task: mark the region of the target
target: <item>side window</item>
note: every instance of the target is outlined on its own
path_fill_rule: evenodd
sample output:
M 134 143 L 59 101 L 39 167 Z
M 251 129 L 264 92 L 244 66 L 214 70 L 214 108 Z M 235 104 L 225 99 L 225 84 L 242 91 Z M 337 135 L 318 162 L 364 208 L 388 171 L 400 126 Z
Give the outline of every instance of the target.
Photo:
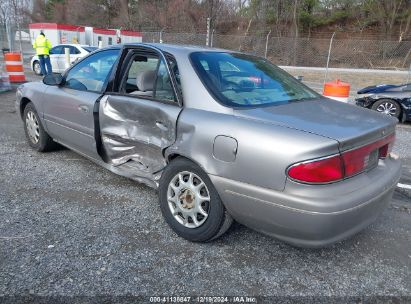
M 149 97 L 161 100 L 176 101 L 173 89 L 171 83 L 170 75 L 168 74 L 166 66 L 163 60 L 160 60 L 158 56 L 154 54 L 143 54 L 135 54 L 132 59 L 120 90 L 121 92 L 137 96 Z
M 75 55 L 80 54 L 80 52 L 76 47 L 72 46 L 68 47 L 70 48 L 70 53 L 71 55 Z
M 54 48 L 50 49 L 50 54 L 55 55 L 62 54 L 64 53 L 63 48 L 62 46 L 55 46 L 57 47 L 52 47 Z
M 173 90 L 170 76 L 167 70 L 166 66 L 163 60 L 161 60 L 160 63 L 157 73 L 156 87 L 155 92 L 155 98 L 162 100 L 167 100 L 176 101 Z
M 159 60 L 158 57 L 151 55 L 146 55 L 136 54 L 132 59 L 128 71 L 127 71 L 125 80 L 123 83 L 121 91 L 129 94 L 142 96 L 153 97 L 156 77 L 156 72 Z
M 98 52 L 88 57 L 84 60 L 80 62 L 71 69 L 66 76 L 64 86 L 72 89 L 84 91 L 95 91 L 100 92 L 105 84 L 114 64 L 118 58 L 119 50 L 107 50 Z
M 71 55 L 71 47 L 67 45 L 62 45 L 61 48 L 61 53 L 59 54 L 65 54 L 65 49 L 68 48 Z
M 167 58 L 171 73 L 174 75 L 176 81 L 176 85 L 178 90 L 181 94 L 182 91 L 181 86 L 181 79 L 180 74 L 176 60 L 173 57 L 169 56 Z

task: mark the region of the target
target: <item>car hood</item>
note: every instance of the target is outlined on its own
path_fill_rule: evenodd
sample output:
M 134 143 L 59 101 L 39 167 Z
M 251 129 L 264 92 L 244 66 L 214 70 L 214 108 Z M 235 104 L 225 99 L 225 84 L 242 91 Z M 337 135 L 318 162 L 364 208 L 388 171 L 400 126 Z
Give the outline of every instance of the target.
M 338 141 L 341 152 L 346 150 L 372 142 L 394 132 L 397 121 L 395 118 L 380 114 L 367 109 L 325 98 L 319 98 L 319 99 L 300 101 L 281 105 L 248 109 L 238 109 L 234 110 L 234 115 L 239 117 L 256 120 L 295 129 L 325 137 Z
M 357 94 L 375 94 L 390 91 L 401 91 L 402 89 L 405 85 L 396 85 L 380 84 L 382 85 L 378 85 L 370 86 L 366 87 L 358 91 Z

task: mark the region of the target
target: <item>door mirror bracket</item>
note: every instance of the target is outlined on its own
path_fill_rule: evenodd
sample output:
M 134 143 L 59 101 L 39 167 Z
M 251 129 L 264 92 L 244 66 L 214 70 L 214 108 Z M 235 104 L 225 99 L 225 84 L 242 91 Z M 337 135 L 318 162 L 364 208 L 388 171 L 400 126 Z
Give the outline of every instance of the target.
M 59 86 L 63 82 L 63 78 L 61 74 L 57 73 L 51 73 L 53 74 L 46 75 L 43 79 L 43 83 L 47 85 L 55 86 Z

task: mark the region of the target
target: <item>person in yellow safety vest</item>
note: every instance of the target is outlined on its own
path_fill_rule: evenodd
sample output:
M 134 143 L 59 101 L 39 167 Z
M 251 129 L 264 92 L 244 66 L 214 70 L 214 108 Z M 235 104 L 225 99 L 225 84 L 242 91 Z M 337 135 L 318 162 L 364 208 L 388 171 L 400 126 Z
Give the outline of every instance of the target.
M 42 75 L 46 76 L 44 75 L 52 74 L 52 68 L 49 55 L 49 52 L 52 47 L 51 43 L 46 37 L 42 30 L 39 35 L 35 40 L 33 44 L 33 47 L 36 51 L 36 55 L 38 56 L 40 64 L 41 70 Z

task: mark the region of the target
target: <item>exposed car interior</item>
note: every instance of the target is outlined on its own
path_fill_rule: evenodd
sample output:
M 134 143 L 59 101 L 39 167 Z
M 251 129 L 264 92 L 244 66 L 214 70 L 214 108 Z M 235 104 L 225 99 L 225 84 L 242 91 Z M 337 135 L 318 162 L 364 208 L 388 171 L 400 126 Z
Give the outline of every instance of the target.
M 135 96 L 153 97 L 154 98 L 164 100 L 170 100 L 175 101 L 174 92 L 171 83 L 171 79 L 165 65 L 164 61 L 159 59 L 155 54 L 145 54 L 137 53 L 132 59 L 126 74 L 127 75 L 120 90 L 121 92 Z
M 213 52 L 195 52 L 190 55 L 194 67 L 202 80 L 211 93 L 221 102 L 227 105 L 234 106 L 251 106 L 273 104 L 281 104 L 293 101 L 299 101 L 318 97 L 318 95 L 310 89 L 302 85 L 296 80 L 290 77 L 280 69 L 265 61 L 255 57 L 241 54 Z

